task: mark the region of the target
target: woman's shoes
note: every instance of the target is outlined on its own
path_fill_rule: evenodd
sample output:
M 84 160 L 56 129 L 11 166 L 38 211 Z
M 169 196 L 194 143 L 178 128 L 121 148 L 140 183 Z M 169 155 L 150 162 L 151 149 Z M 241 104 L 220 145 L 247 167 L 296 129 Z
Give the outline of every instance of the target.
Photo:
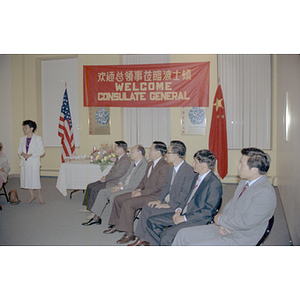
M 102 221 L 101 218 L 100 218 L 96 220 L 94 220 L 93 218 L 91 219 L 87 222 L 82 223 L 83 226 L 89 226 L 94 224 L 101 225 Z
M 34 198 L 30 198 L 30 200 L 25 203 L 29 204 L 32 203 L 35 199 L 36 201 L 36 197 L 32 197 Z
M 30 198 L 30 200 L 25 203 L 29 204 L 32 203 L 35 199 L 36 201 L 36 197 L 32 197 L 34 198 Z M 39 201 L 41 205 L 42 203 L 42 206 L 45 202 L 43 198 L 40 198 Z

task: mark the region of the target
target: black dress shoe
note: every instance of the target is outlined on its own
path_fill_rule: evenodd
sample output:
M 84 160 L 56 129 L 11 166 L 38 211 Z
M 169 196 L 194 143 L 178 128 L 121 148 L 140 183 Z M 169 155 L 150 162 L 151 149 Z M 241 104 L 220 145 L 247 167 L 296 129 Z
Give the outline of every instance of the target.
M 100 225 L 102 222 L 101 218 L 100 218 L 96 220 L 95 220 L 92 218 L 87 222 L 82 223 L 83 226 L 89 226 L 95 224 L 96 224 Z

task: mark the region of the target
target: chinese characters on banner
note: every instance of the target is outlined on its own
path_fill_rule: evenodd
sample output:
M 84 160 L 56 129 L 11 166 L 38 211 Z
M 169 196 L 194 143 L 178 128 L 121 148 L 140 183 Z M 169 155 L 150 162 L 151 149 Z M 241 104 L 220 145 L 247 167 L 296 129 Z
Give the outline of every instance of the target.
M 209 103 L 209 62 L 199 62 L 197 63 L 180 63 L 158 64 L 122 65 L 83 66 L 84 107 L 201 107 L 208 107 Z

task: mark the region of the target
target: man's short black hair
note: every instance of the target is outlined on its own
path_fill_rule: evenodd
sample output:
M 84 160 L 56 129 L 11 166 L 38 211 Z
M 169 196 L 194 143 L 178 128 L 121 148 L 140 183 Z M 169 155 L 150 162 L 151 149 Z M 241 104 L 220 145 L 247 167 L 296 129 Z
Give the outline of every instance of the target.
M 207 165 L 209 169 L 213 169 L 215 165 L 216 161 L 216 157 L 215 156 L 211 151 L 205 149 L 197 151 L 194 155 L 194 159 L 195 158 L 201 163 L 207 163 Z
M 160 141 L 154 141 L 153 144 L 155 145 L 155 149 L 158 151 L 160 151 L 162 156 L 164 156 L 165 155 L 167 151 L 167 147 L 165 143 Z
M 248 156 L 249 158 L 247 162 L 247 164 L 250 169 L 253 168 L 258 168 L 260 174 L 262 175 L 266 174 L 269 169 L 271 160 L 270 156 L 266 153 L 260 149 L 252 147 L 250 148 L 245 148 L 241 150 L 242 155 Z
M 124 152 L 128 151 L 127 150 L 127 143 L 124 141 L 115 141 L 115 145 L 116 143 L 118 147 L 123 148 Z
M 177 154 L 179 157 L 183 159 L 186 153 L 186 147 L 184 143 L 178 140 L 173 140 L 170 143 L 171 148 L 172 146 L 172 150 L 171 150 L 173 154 Z

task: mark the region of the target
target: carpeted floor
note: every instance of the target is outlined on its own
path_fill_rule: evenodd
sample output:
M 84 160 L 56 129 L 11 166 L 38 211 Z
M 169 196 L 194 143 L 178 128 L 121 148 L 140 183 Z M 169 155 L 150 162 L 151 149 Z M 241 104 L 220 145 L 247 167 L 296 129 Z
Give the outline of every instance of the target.
M 3 209 L 0 213 L 0 245 L 17 246 L 94 246 L 120 246 L 115 242 L 122 237 L 123 233 L 117 232 L 111 235 L 101 233 L 106 229 L 111 209 L 110 204 L 106 207 L 102 217 L 102 225 L 82 226 L 81 223 L 86 221 L 86 213 L 80 213 L 79 211 L 82 207 L 83 191 L 75 192 L 71 200 L 69 196 L 71 191 L 68 191 L 68 196 L 64 197 L 56 188 L 56 178 L 52 177 L 42 177 L 42 193 L 45 200 L 45 205 L 40 205 L 38 199 L 30 204 L 25 204 L 29 197 L 28 191 L 19 189 L 19 178 L 10 178 L 6 186 L 7 192 L 13 189 L 17 189 L 21 203 L 14 206 L 7 202 L 3 195 L 0 199 Z M 275 216 L 275 222 L 272 230 L 269 236 L 263 246 L 286 246 L 291 245 L 291 241 L 279 196 Z M 234 184 L 227 184 L 223 190 L 223 207 L 229 201 L 233 194 L 236 187 Z

